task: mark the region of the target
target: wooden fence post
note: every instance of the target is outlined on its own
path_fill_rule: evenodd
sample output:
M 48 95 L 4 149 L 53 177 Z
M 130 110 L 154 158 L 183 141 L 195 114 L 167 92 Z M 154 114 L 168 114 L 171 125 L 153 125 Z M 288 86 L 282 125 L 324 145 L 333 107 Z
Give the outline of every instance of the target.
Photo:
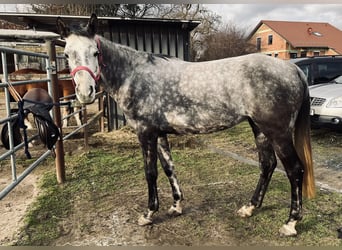
M 60 184 L 66 181 L 65 172 L 65 167 L 64 154 L 63 139 L 62 126 L 60 108 L 59 106 L 54 106 L 53 111 L 54 121 L 59 129 L 61 135 L 57 141 L 55 147 L 56 158 L 55 159 L 56 170 L 57 182 Z M 50 62 L 50 66 L 49 71 L 52 88 L 52 97 L 54 103 L 59 103 L 59 96 L 58 77 L 57 73 L 56 54 L 56 50 L 55 46 L 56 44 L 54 40 L 47 40 L 46 43 L 47 50 Z

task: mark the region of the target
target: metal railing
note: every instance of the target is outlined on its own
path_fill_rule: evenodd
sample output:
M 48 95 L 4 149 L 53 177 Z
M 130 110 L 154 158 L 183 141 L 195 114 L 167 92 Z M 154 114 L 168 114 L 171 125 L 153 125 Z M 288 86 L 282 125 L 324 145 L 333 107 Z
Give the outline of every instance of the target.
M 6 152 L 0 154 L 0 162 L 6 159 L 10 158 L 9 165 L 10 163 L 12 181 L 4 188 L 0 192 L 0 200 L 3 198 L 13 189 L 41 163 L 51 155 L 51 150 L 47 150 L 38 157 L 23 171 L 19 174 L 17 173 L 16 152 L 25 146 L 24 141 L 15 147 L 13 138 L 14 132 L 10 122 L 17 118 L 18 114 L 13 114 L 11 110 L 10 93 L 8 86 L 9 82 L 14 86 L 31 83 L 46 82 L 48 87 L 48 92 L 53 99 L 54 103 L 66 102 L 59 99 L 56 87 L 58 79 L 56 67 L 56 52 L 55 48 L 56 44 L 52 41 L 46 41 L 47 54 L 30 52 L 30 51 L 21 50 L 4 47 L 0 47 L 1 58 L 3 63 L 2 67 L 3 71 L 2 81 L 0 84 L 0 89 L 2 88 L 4 92 L 5 98 L 4 102 L 6 117 L 0 119 L 0 125 L 8 124 L 9 148 Z M 104 113 L 103 96 L 105 93 L 101 91 L 97 95 L 99 106 L 99 111 L 92 117 L 88 119 L 86 106 L 82 106 L 80 110 L 62 118 L 60 112 L 60 108 L 55 106 L 54 107 L 51 113 L 55 123 L 59 129 L 61 135 L 54 148 L 56 155 L 55 159 L 57 182 L 62 184 L 65 180 L 64 147 L 62 143 L 83 129 L 85 148 L 88 149 L 88 126 L 98 119 L 100 122 L 100 130 L 104 131 Z M 9 77 L 6 57 L 9 53 L 13 54 L 39 57 L 45 59 L 46 63 L 46 78 L 42 79 L 18 81 L 11 82 Z M 84 116 L 83 124 L 67 134 L 63 136 L 62 127 L 62 119 L 67 119 L 74 115 L 78 115 L 80 112 L 84 113 L 83 118 Z M 38 137 L 38 133 L 28 136 L 28 143 L 34 140 Z

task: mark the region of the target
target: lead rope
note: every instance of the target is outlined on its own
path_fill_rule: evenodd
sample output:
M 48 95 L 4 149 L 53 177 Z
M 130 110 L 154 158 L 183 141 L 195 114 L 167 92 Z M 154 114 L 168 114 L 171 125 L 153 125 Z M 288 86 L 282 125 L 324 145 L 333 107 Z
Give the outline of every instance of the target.
M 7 82 L 8 86 L 8 89 L 10 93 L 17 103 L 18 102 L 23 99 L 21 97 L 19 94 L 16 90 L 13 85 L 10 81 Z
M 26 126 L 24 121 L 25 119 L 25 112 L 23 106 L 24 106 L 24 102 L 22 98 L 16 90 L 10 81 L 8 81 L 8 89 L 12 96 L 18 104 L 18 121 L 19 127 L 23 129 L 24 139 L 24 150 L 25 154 L 28 159 L 31 159 L 32 157 L 29 151 L 27 131 L 27 126 Z
M 28 145 L 27 127 L 25 124 L 25 112 L 23 106 L 24 106 L 24 102 L 22 98 L 18 103 L 18 109 L 19 109 L 18 113 L 18 117 L 19 127 L 23 129 L 24 138 L 25 154 L 29 160 L 30 159 L 32 158 L 28 148 L 29 148 Z

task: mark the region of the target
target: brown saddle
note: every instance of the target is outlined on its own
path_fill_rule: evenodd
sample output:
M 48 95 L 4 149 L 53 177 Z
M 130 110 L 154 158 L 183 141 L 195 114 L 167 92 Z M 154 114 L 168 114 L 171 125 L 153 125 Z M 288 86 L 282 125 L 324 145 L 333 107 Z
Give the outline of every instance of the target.
M 60 135 L 58 127 L 54 123 L 49 112 L 52 108 L 54 104 L 52 99 L 46 90 L 39 88 L 33 88 L 28 91 L 18 103 L 18 107 L 19 109 L 17 118 L 10 122 L 13 130 L 13 138 L 14 146 L 19 145 L 22 141 L 22 137 L 20 133 L 20 128 L 22 128 L 24 133 L 25 148 L 25 152 L 28 158 L 32 158 L 31 157 L 28 151 L 26 129 L 26 125 L 24 124 L 24 120 L 30 112 L 32 113 L 34 118 L 35 123 L 38 130 L 38 133 L 41 140 L 46 147 L 51 150 L 55 144 L 58 139 Z M 10 148 L 9 144 L 8 123 L 3 126 L 1 133 L 1 140 L 6 149 Z

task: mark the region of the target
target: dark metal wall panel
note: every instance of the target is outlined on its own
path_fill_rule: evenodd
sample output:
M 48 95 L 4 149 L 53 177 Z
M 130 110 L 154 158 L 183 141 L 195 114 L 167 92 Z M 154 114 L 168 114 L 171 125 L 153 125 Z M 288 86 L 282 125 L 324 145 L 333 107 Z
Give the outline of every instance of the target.
M 150 53 L 163 54 L 177 57 L 184 60 L 188 60 L 189 58 L 188 52 L 189 40 L 188 31 L 182 29 L 179 25 L 177 26 L 171 23 L 157 23 L 153 24 L 145 23 L 126 23 L 124 22 L 120 23 L 116 22 L 109 22 L 108 25 L 102 27 L 103 29 L 103 35 L 107 38 L 117 43 L 129 46 L 135 49 L 148 52 Z
M 188 60 L 190 58 L 188 54 L 189 50 L 189 31 L 182 28 L 179 24 L 177 25 L 170 23 L 146 23 L 138 22 L 134 23 L 120 22 L 116 21 L 108 22 L 107 25 L 102 26 L 103 36 L 112 41 L 121 44 L 126 45 L 138 50 L 158 54 L 163 54 L 177 57 L 184 60 Z M 108 107 L 110 107 L 108 117 L 108 130 L 117 129 L 125 124 L 125 120 L 121 109 L 116 104 L 112 98 L 108 98 Z

